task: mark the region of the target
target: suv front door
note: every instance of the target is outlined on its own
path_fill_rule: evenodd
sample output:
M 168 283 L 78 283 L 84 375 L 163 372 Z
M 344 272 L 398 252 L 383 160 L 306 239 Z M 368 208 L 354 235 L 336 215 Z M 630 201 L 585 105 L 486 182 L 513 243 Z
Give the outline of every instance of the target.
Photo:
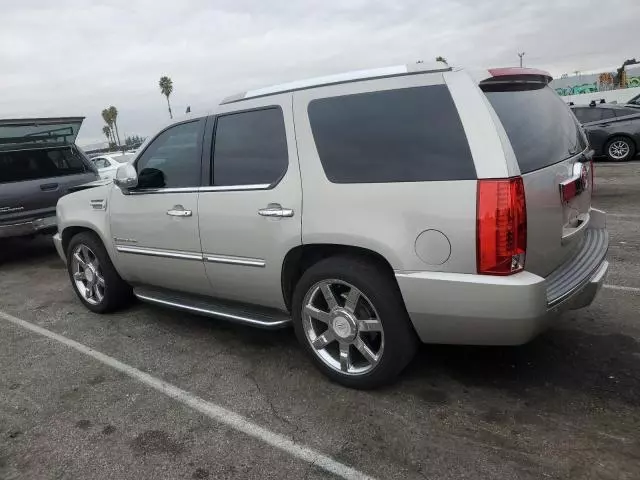
M 251 109 L 235 112 L 221 113 L 211 121 L 206 134 L 207 141 L 212 143 L 213 154 L 209 168 L 205 173 L 210 185 L 202 189 L 199 200 L 201 242 L 206 271 L 211 284 L 212 296 L 248 303 L 253 303 L 285 310 L 281 280 L 283 261 L 289 250 L 301 244 L 302 196 L 290 96 L 283 95 L 243 102 L 243 106 Z
M 138 187 L 126 193 L 115 187 L 110 198 L 110 216 L 111 230 L 117 257 L 117 264 L 122 275 L 129 283 L 147 285 L 192 293 L 208 293 L 209 287 L 202 260 L 198 227 L 198 191 L 201 184 L 201 166 L 202 142 L 205 118 L 173 125 L 162 132 L 143 150 L 135 165 L 138 175 Z

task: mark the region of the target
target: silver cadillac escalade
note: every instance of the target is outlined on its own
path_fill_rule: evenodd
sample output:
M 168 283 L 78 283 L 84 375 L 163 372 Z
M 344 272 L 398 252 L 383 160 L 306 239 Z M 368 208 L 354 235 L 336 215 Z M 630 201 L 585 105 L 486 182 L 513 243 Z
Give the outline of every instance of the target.
M 93 312 L 103 313 L 122 307 L 134 296 L 143 301 L 262 328 L 277 328 L 293 324 L 297 337 L 316 365 L 329 377 L 349 387 L 370 388 L 392 381 L 413 357 L 419 342 L 458 344 L 515 345 L 529 341 L 563 311 L 590 305 L 607 273 L 608 236 L 603 212 L 590 208 L 593 183 L 592 153 L 574 115 L 549 86 L 550 75 L 540 70 L 513 68 L 476 72 L 422 63 L 332 76 L 250 91 L 225 99 L 213 114 L 174 123 L 146 142 L 134 163 L 120 166 L 112 183 L 64 196 L 57 204 L 58 232 L 54 239 L 59 255 L 66 261 L 71 283 L 81 301 Z

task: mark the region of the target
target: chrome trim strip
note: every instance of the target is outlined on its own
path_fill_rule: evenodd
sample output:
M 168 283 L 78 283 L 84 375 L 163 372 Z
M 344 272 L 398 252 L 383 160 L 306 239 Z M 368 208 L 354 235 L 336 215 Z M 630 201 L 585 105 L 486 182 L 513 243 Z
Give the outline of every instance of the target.
M 267 322 L 246 316 L 223 312 L 209 308 L 203 308 L 176 302 L 162 299 L 139 293 L 134 291 L 134 295 L 141 300 L 156 304 L 170 307 L 210 316 L 219 317 L 237 322 L 261 327 L 278 328 L 289 324 L 292 320 L 288 319 L 277 320 L 273 322 Z
M 261 268 L 265 267 L 266 263 L 264 260 L 256 258 L 238 257 L 222 256 L 216 255 L 204 254 L 204 259 L 206 262 L 223 264 L 238 265 L 255 267 L 259 267 Z
M 252 185 L 241 185 L 219 186 L 214 186 L 200 187 L 199 192 L 215 192 L 234 191 L 257 190 L 264 190 L 270 188 L 272 184 L 254 184 Z
M 218 186 L 194 187 L 187 187 L 163 188 L 130 190 L 126 193 L 133 195 L 156 194 L 181 193 L 217 192 L 236 191 L 265 190 L 270 188 L 272 184 L 254 184 L 250 185 L 240 185 Z
M 126 245 L 115 245 L 118 252 L 166 258 L 190 260 L 195 260 L 202 261 L 203 259 L 202 255 L 194 253 L 152 249 L 144 247 L 134 247 Z

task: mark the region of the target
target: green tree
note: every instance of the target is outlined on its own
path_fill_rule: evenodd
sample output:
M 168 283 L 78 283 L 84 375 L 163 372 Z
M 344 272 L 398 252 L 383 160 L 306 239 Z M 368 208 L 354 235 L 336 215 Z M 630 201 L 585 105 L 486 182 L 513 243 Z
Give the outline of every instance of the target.
M 107 125 L 110 130 L 111 136 L 113 140 L 114 145 L 115 143 L 115 137 L 113 129 L 113 121 L 111 117 L 111 112 L 110 114 L 109 109 L 106 108 L 102 110 L 101 114 L 103 119 Z
M 108 110 L 108 114 L 111 120 L 114 127 L 115 127 L 115 131 L 117 138 L 117 145 L 121 145 L 118 129 L 117 125 L 117 121 L 118 111 L 115 106 L 111 106 L 106 110 Z
M 111 143 L 111 130 L 108 125 L 104 125 L 102 130 L 104 135 L 107 137 L 109 146 Z
M 173 91 L 173 83 L 170 77 L 166 76 L 162 76 L 159 81 L 159 85 L 161 92 L 161 94 L 165 96 L 167 100 L 169 114 L 171 119 L 173 118 L 170 104 L 169 97 Z
M 448 64 L 447 60 L 443 57 L 441 56 L 437 56 L 435 60 L 437 61 L 435 62 L 441 62 L 447 65 L 449 65 Z

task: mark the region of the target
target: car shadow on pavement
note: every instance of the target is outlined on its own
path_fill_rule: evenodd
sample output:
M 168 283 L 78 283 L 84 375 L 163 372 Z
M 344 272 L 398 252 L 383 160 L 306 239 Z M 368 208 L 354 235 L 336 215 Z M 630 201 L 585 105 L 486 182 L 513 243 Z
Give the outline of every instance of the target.
M 525 345 L 514 347 L 489 347 L 424 345 L 403 376 L 403 383 L 410 385 L 420 381 L 434 380 L 444 374 L 467 387 L 484 387 L 501 390 L 518 397 L 536 397 L 535 390 L 543 397 L 553 395 L 554 389 L 559 388 L 580 392 L 605 400 L 618 400 L 634 406 L 640 406 L 640 344 L 632 337 L 620 334 L 592 334 L 573 329 L 554 329 Z
M 0 266 L 24 263 L 32 263 L 33 260 L 40 259 L 47 257 L 54 257 L 62 263 L 58 257 L 51 236 L 37 236 L 35 237 L 24 237 L 0 239 Z

